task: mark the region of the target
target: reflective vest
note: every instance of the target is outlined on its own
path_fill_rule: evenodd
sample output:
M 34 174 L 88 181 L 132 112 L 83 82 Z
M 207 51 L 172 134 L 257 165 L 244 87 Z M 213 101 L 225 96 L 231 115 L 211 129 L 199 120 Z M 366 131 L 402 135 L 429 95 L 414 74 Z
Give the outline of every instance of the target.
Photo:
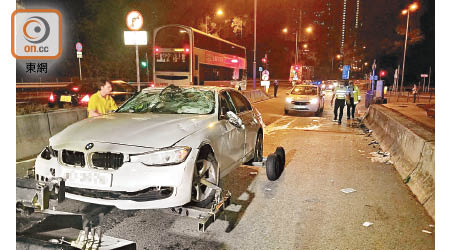
M 354 104 L 357 104 L 361 99 L 359 88 L 355 85 L 353 87 L 349 87 L 349 91 L 351 99 L 352 98 L 354 98 Z
M 347 87 L 341 86 L 343 87 L 338 86 L 337 88 L 336 86 L 335 93 L 336 99 L 345 99 L 347 94 L 348 94 L 348 90 Z

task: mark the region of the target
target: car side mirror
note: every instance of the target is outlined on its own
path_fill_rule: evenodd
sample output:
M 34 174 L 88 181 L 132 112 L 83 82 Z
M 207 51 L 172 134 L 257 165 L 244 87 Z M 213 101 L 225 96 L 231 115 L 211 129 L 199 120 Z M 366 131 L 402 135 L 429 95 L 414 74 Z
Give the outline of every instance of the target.
M 233 112 L 232 111 L 228 111 L 227 114 L 228 121 L 234 126 L 238 128 L 244 128 L 244 126 L 241 119 Z

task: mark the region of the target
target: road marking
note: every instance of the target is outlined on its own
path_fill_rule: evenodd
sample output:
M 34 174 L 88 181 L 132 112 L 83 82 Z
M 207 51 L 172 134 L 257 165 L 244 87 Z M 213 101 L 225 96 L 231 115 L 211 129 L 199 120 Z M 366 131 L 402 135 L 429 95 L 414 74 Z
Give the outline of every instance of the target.
M 17 162 L 16 160 L 16 164 L 25 163 L 29 162 L 34 161 L 37 159 L 35 158 L 31 159 L 22 161 L 20 161 Z

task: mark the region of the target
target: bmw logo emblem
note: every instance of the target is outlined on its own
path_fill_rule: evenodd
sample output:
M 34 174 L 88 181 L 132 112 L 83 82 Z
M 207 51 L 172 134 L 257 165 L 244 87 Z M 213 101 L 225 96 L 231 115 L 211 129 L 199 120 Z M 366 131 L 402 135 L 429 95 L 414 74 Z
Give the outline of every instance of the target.
M 94 144 L 92 143 L 88 143 L 85 147 L 86 150 L 89 150 L 93 148 Z

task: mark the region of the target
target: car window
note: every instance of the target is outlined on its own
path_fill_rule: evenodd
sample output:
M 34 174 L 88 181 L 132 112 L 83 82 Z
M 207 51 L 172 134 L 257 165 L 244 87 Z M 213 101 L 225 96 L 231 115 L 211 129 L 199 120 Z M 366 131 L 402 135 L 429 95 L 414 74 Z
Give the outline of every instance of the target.
M 245 112 L 251 109 L 251 105 L 250 104 L 250 109 L 249 108 L 245 99 L 238 93 L 234 91 L 227 91 L 230 95 L 234 104 L 235 108 L 236 106 L 237 113 Z
M 233 105 L 230 97 L 227 92 L 221 92 L 219 95 L 219 118 L 225 115 L 229 111 L 236 113 L 236 111 Z
M 317 95 L 318 91 L 316 86 L 296 86 L 296 87 L 292 89 L 291 94 L 298 95 Z

